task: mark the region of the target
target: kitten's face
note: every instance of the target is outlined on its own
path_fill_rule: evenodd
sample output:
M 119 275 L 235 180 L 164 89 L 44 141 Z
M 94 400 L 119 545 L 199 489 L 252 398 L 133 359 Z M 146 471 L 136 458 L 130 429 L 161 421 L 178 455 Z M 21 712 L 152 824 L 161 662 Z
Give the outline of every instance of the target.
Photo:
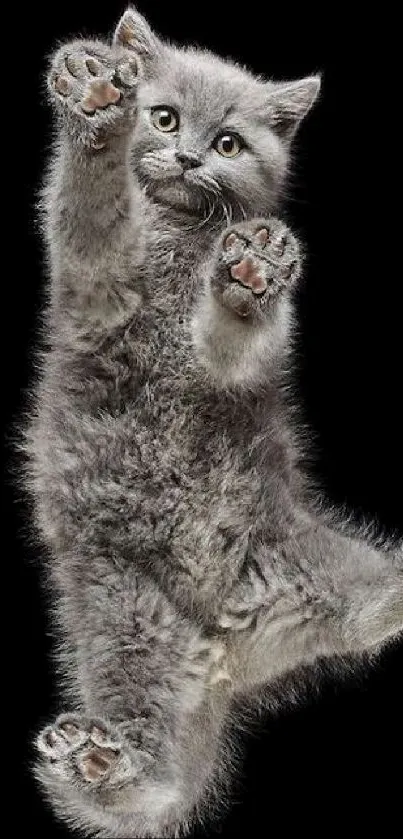
M 138 117 L 133 154 L 134 166 L 147 192 L 160 202 L 206 215 L 216 210 L 229 217 L 267 213 L 274 207 L 287 172 L 290 142 L 299 121 L 306 113 L 316 97 L 320 82 L 316 77 L 280 86 L 258 80 L 246 71 L 209 53 L 192 49 L 177 49 L 161 43 L 138 14 L 133 12 L 133 30 L 143 50 L 145 42 L 144 79 L 139 86 Z

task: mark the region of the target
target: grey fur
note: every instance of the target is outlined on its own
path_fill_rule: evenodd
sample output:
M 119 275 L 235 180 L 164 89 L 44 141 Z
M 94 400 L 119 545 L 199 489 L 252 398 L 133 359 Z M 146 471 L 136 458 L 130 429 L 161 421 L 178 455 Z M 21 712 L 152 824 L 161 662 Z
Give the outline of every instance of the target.
M 164 45 L 134 10 L 127 11 L 118 27 L 113 46 L 80 39 L 59 49 L 49 65 L 49 92 L 58 115 L 56 141 L 44 198 L 51 281 L 46 336 L 49 342 L 25 444 L 37 524 L 50 555 L 48 570 L 59 634 L 66 704 L 63 715 L 39 734 L 37 775 L 58 816 L 91 837 L 173 836 L 187 827 L 211 794 L 220 799 L 233 754 L 225 730 L 235 698 L 322 656 L 376 650 L 403 627 L 402 553 L 379 550 L 319 509 L 305 486 L 290 419 L 282 397 L 282 374 L 288 363 L 292 317 L 292 287 L 302 270 L 298 243 L 282 222 L 272 216 L 287 175 L 290 140 L 319 92 L 318 78 L 286 84 L 267 82 L 206 52 Z M 211 145 L 222 127 L 243 136 L 248 146 L 235 158 L 223 159 Z M 163 134 L 152 125 L 149 108 L 161 105 L 176 107 L 181 121 L 178 134 Z M 176 151 L 202 164 L 183 173 Z

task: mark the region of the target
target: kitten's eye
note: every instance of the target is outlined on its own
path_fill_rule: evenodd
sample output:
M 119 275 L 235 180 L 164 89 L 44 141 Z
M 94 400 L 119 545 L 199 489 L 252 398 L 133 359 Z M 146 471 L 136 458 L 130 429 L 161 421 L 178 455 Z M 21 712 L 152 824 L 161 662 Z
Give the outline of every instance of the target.
M 238 135 L 228 132 L 217 137 L 214 142 L 213 145 L 217 152 L 224 157 L 231 158 L 237 156 L 243 148 L 243 144 L 241 139 Z
M 152 108 L 151 113 L 151 119 L 155 128 L 162 132 L 168 133 L 176 131 L 179 126 L 179 117 L 177 113 L 174 109 L 167 106 L 161 106 L 159 107 Z

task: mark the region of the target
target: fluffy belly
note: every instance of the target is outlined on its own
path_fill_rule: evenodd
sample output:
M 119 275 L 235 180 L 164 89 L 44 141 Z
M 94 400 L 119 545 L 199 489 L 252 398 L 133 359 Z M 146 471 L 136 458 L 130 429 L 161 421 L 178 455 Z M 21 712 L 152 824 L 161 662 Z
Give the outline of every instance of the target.
M 225 432 L 214 426 L 201 439 L 189 417 L 184 415 L 149 418 L 149 424 L 140 426 L 136 416 L 126 412 L 123 417 L 85 417 L 69 426 L 65 415 L 62 429 L 49 429 L 46 448 L 36 452 L 37 491 L 42 529 L 47 540 L 58 549 L 66 547 L 78 554 L 98 553 L 116 555 L 167 578 L 178 575 L 189 580 L 196 588 L 211 591 L 221 578 L 234 576 L 244 558 L 261 491 L 261 481 L 253 469 L 246 467 L 244 454 L 231 445 Z

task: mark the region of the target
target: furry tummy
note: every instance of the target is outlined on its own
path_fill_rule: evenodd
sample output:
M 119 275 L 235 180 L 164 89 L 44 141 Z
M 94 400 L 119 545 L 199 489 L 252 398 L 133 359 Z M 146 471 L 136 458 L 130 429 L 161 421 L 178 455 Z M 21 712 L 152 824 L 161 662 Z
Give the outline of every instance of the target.
M 60 715 L 38 734 L 36 775 L 57 816 L 89 837 L 171 837 L 187 830 L 213 798 L 221 804 L 233 756 L 228 721 L 234 722 L 235 700 L 320 657 L 375 650 L 403 629 L 403 558 L 401 549 L 380 550 L 312 503 L 299 468 L 300 455 L 283 395 L 284 371 L 289 362 L 293 321 L 293 291 L 302 273 L 299 242 L 275 212 L 286 179 L 292 138 L 320 92 L 317 76 L 280 84 L 260 79 L 227 60 L 191 47 L 177 48 L 162 42 L 133 8 L 119 21 L 112 44 L 79 39 L 60 47 L 49 63 L 48 88 L 58 132 L 43 193 L 46 239 L 51 268 L 50 298 L 46 319 L 47 346 L 24 440 L 27 486 L 34 503 L 36 525 L 48 555 L 47 573 L 55 609 L 64 702 Z

